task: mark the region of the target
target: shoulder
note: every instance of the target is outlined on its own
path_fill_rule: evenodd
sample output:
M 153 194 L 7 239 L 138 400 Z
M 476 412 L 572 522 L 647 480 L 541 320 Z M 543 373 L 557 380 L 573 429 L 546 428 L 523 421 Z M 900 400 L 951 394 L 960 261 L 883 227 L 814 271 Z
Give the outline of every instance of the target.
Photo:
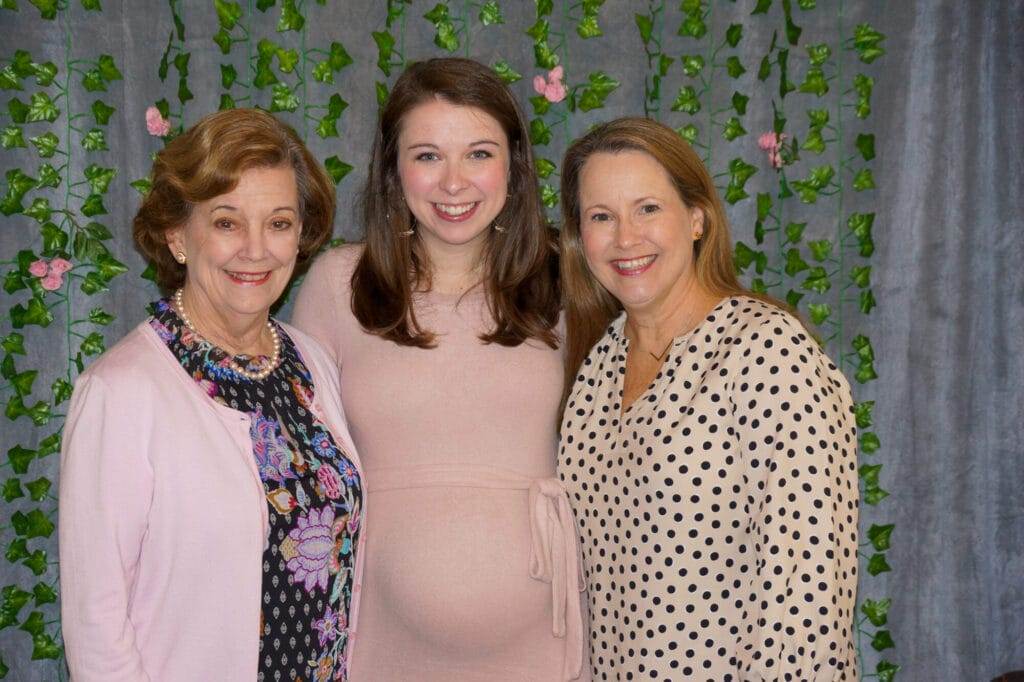
M 318 256 L 311 267 L 306 279 L 307 282 L 313 281 L 321 285 L 327 286 L 334 290 L 349 288 L 352 275 L 365 247 L 361 244 L 344 244 L 328 250 Z
M 322 343 L 312 336 L 286 323 L 277 321 L 296 345 L 300 355 L 307 365 L 314 365 L 313 369 L 322 374 L 325 368 L 333 367 L 334 363 L 330 353 Z
M 154 342 L 158 341 L 147 320 L 139 324 L 114 345 L 88 366 L 80 376 L 79 380 L 99 381 L 105 384 L 129 384 L 144 380 L 152 376 L 153 367 L 164 364 L 159 354 L 162 348 Z

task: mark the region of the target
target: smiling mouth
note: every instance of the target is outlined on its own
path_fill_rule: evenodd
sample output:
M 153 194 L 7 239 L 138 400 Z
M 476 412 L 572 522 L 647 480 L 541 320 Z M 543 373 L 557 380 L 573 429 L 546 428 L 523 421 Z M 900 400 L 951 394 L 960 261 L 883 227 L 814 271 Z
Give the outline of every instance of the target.
M 441 218 L 448 221 L 459 222 L 467 220 L 474 214 L 480 202 L 469 202 L 471 203 L 453 204 L 432 203 L 435 213 Z
M 268 281 L 271 273 L 268 271 L 253 273 L 243 272 L 225 271 L 228 276 L 234 281 L 239 284 L 248 285 L 259 285 Z
M 655 254 L 631 259 L 612 260 L 611 264 L 615 271 L 624 276 L 636 276 L 646 271 L 653 263 L 657 257 Z

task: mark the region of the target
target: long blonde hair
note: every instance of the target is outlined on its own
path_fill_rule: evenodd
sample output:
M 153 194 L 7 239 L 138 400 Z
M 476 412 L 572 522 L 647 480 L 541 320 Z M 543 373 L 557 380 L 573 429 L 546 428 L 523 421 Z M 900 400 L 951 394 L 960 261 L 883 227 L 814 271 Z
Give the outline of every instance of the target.
M 596 153 L 619 153 L 625 151 L 639 151 L 652 157 L 664 168 L 686 206 L 699 208 L 704 214 L 703 237 L 694 243 L 695 273 L 699 286 L 717 298 L 739 295 L 753 296 L 788 310 L 788 307 L 769 297 L 753 293 L 742 285 L 737 278 L 733 260 L 732 241 L 724 208 L 711 177 L 699 156 L 675 131 L 653 120 L 636 117 L 624 117 L 599 125 L 573 143 L 566 152 L 561 170 L 561 199 L 563 224 L 561 230 L 561 280 L 567 328 L 565 384 L 566 396 L 571 390 L 577 371 L 593 346 L 603 335 L 609 324 L 622 310 L 621 305 L 595 278 L 586 261 L 580 229 L 579 183 L 582 170 L 589 158 Z

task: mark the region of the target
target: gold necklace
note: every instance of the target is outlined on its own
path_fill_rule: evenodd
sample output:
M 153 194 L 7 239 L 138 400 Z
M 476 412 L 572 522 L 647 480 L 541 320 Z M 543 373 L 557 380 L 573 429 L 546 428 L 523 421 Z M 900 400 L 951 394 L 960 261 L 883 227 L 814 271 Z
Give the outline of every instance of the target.
M 269 317 L 266 324 L 272 338 L 273 352 L 262 369 L 255 371 L 251 371 L 244 368 L 235 361 L 231 353 L 224 351 L 229 358 L 229 368 L 237 374 L 252 381 L 261 381 L 271 374 L 279 365 L 281 361 L 281 340 L 276 328 Z M 178 289 L 175 294 L 173 300 L 178 313 L 188 329 L 198 336 L 206 338 L 194 325 L 187 314 L 183 302 L 183 289 Z

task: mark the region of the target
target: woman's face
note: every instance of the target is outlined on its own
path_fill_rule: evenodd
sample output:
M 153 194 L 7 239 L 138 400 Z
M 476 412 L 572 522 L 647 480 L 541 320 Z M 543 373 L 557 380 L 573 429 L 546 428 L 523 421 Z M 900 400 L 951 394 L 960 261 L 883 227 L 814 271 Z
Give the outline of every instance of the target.
M 414 108 L 405 115 L 398 139 L 398 170 L 405 202 L 417 221 L 416 230 L 429 255 L 437 256 L 445 252 L 458 253 L 468 250 L 479 253 L 488 236 L 492 223 L 506 203 L 510 164 L 509 141 L 499 122 L 487 113 L 474 107 L 458 106 L 441 99 L 435 99 Z
M 290 166 L 268 168 L 253 168 L 243 172 L 236 187 L 231 191 L 195 205 L 187 224 L 168 234 L 168 243 L 173 255 L 180 251 L 186 255 L 186 288 L 197 309 L 188 311 L 195 316 L 216 317 L 210 321 L 226 329 L 243 328 L 257 318 L 264 319 L 271 305 L 280 297 L 295 267 L 302 224 L 295 174 Z
M 703 231 L 703 214 L 699 209 L 686 206 L 663 167 L 651 155 L 630 150 L 617 153 L 596 153 L 586 161 L 581 171 L 579 189 L 581 238 L 589 268 L 598 281 L 631 313 L 669 313 L 682 303 L 695 284 L 694 242 Z

